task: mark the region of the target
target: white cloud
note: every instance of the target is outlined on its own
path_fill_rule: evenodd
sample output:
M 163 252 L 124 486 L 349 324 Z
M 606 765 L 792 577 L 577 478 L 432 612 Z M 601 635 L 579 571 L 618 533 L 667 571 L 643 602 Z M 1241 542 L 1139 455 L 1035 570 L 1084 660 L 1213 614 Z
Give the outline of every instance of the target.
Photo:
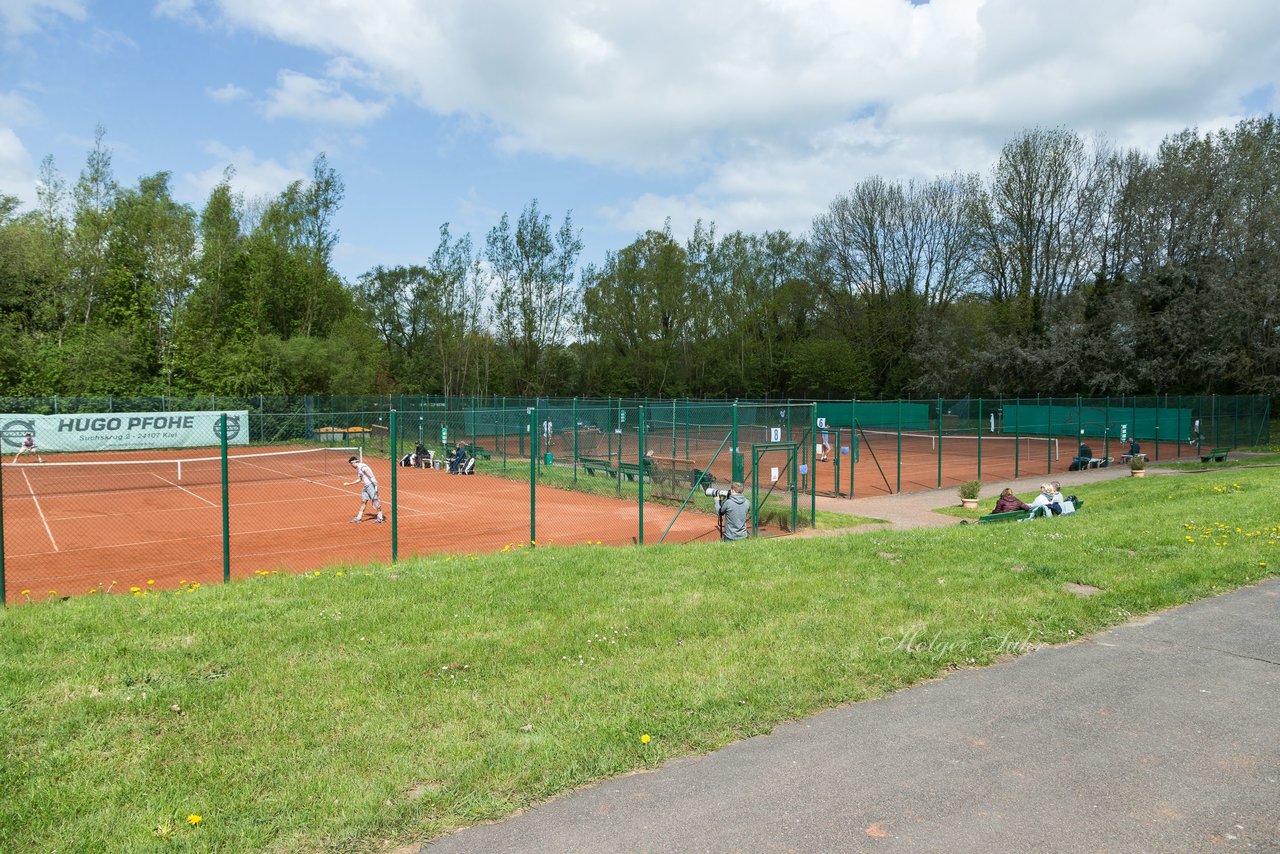
M 0 113 L 9 123 L 19 125 L 26 124 L 32 121 L 37 114 L 36 109 L 26 97 L 16 92 L 0 92 Z
M 229 103 L 247 98 L 250 94 L 248 91 L 232 83 L 228 83 L 218 88 L 206 87 L 205 92 L 212 100 L 221 103 Z
M 317 123 L 350 126 L 364 125 L 375 120 L 385 113 L 388 107 L 388 102 L 369 103 L 361 101 L 342 90 L 339 85 L 331 81 L 318 79 L 294 71 L 284 70 L 278 73 L 278 86 L 271 90 L 263 111 L 268 118 L 290 118 Z
M 0 127 L 0 193 L 17 196 L 26 204 L 32 204 L 35 199 L 35 176 L 30 155 L 19 137 L 12 129 Z
M 519 0 L 351 3 L 347 0 L 217 0 L 226 23 L 328 56 L 328 82 L 289 72 L 275 92 L 269 113 L 355 125 L 372 119 L 385 105 L 360 103 L 331 81 L 349 81 L 488 128 L 494 147 L 633 170 L 697 176 L 697 187 L 686 194 L 620 200 L 612 214 L 621 222 L 660 223 L 666 214 L 735 220 L 733 227 L 806 223 L 834 196 L 868 175 L 924 178 L 989 167 L 1005 141 L 1032 125 L 1067 127 L 1087 136 L 1104 132 L 1119 144 L 1152 148 L 1164 134 L 1191 126 L 1209 130 L 1239 120 L 1244 95 L 1280 82 L 1280 5 L 1271 0 L 1150 0 L 1029 3 L 1024 0 L 946 0 L 918 6 L 899 0 L 678 0 L 606 3 L 580 0 L 543 4 Z
M 0 28 L 6 35 L 6 40 L 11 40 L 17 37 L 37 31 L 59 16 L 65 16 L 80 21 L 85 20 L 86 14 L 83 0 L 0 0 L 0 22 L 4 23 Z
M 274 197 L 294 181 L 308 179 L 309 165 L 314 154 L 298 154 L 283 164 L 274 159 L 259 159 L 253 151 L 243 147 L 233 149 L 217 141 L 205 144 L 205 151 L 211 158 L 209 166 L 201 171 L 184 173 L 180 179 L 181 196 L 198 209 L 204 204 L 213 188 L 222 182 L 226 167 L 234 167 L 234 174 L 230 183 L 234 191 L 251 200 L 266 197 Z

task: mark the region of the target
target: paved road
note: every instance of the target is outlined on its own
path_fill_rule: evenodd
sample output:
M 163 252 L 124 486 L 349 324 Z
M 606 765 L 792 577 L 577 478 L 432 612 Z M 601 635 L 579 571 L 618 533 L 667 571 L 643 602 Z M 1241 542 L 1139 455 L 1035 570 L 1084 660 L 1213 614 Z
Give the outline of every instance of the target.
M 1135 621 L 1072 645 L 1042 649 L 996 666 L 959 673 L 885 698 L 832 710 L 699 758 L 675 761 L 658 770 L 601 782 L 501 823 L 467 829 L 422 848 L 424 854 L 459 852 L 838 852 L 850 851 L 1075 852 L 1280 851 L 1280 578 L 1260 585 Z

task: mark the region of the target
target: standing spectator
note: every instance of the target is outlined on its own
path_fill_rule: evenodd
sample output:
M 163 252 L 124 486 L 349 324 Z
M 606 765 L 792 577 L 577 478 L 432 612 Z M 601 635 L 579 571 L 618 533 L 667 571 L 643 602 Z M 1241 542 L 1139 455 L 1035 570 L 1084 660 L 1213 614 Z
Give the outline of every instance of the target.
M 717 510 L 718 515 L 723 518 L 723 540 L 728 542 L 746 539 L 748 535 L 746 525 L 749 512 L 749 503 L 743 494 L 744 484 L 735 481 L 731 484 L 730 493 L 727 497 L 720 501 Z

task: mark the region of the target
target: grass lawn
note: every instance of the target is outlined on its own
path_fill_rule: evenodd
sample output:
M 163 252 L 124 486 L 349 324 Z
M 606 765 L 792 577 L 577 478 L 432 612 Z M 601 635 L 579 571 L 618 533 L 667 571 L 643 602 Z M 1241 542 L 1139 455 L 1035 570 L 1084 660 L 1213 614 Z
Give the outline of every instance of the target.
M 882 695 L 958 667 L 982 666 L 1006 654 L 1070 640 L 1131 618 L 1254 582 L 1280 567 L 1277 469 L 1235 469 L 1216 474 L 1117 480 L 1079 487 L 1087 512 L 1029 523 L 688 546 L 515 548 L 495 555 L 411 560 L 393 567 L 344 567 L 298 576 L 271 574 L 233 585 L 44 601 L 40 591 L 0 614 L 0 719 L 5 735 L 0 769 L 0 837 L 5 851 L 373 851 L 430 838 L 460 825 L 496 818 L 591 780 L 721 746 L 823 708 Z M 1071 581 L 1104 591 L 1084 599 L 1063 590 Z

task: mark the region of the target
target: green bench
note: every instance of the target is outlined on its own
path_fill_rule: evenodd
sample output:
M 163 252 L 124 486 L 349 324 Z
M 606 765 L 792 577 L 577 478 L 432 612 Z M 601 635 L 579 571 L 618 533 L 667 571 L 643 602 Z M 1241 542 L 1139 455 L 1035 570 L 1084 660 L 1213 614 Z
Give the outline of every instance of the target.
M 468 456 L 484 460 L 491 460 L 491 452 L 475 444 L 470 444 L 465 446 Z
M 645 460 L 641 462 L 619 462 L 618 469 L 620 475 L 625 476 L 628 481 L 635 481 L 638 477 L 645 476 L 652 480 L 653 470 L 652 464 L 650 460 Z
M 594 476 L 597 470 L 611 477 L 616 477 L 617 473 L 613 466 L 612 461 L 604 458 L 584 457 L 578 457 L 578 464 L 589 474 Z
M 1206 462 L 1214 461 L 1221 462 L 1225 461 L 1230 449 L 1225 447 L 1218 447 L 1206 452 L 1201 450 L 1199 457 L 1201 462 Z
M 1020 521 L 1032 518 L 1037 515 L 1050 515 L 1050 511 L 1044 508 L 1038 508 L 1031 510 L 1017 510 L 999 513 L 994 513 L 981 516 L 977 522 L 981 523 L 991 523 Z M 1077 512 L 1084 504 L 1083 499 L 1079 499 L 1073 503 Z

